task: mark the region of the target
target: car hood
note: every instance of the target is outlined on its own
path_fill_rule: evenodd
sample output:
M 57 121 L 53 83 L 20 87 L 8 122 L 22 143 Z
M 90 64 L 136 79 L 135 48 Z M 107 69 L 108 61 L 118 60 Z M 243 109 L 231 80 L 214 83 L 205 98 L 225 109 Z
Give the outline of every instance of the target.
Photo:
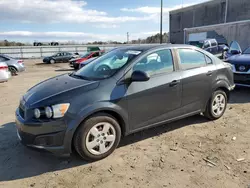
M 232 64 L 248 64 L 249 66 L 250 62 L 250 54 L 238 54 L 240 55 L 235 55 L 228 58 L 228 62 L 230 62 Z
M 72 77 L 68 74 L 64 74 L 56 77 L 51 78 L 40 83 L 29 89 L 23 98 L 26 103 L 26 105 L 30 107 L 44 101 L 50 101 L 57 102 L 61 100 L 71 100 L 72 98 L 73 97 L 98 87 L 99 83 L 98 81 L 90 81 Z

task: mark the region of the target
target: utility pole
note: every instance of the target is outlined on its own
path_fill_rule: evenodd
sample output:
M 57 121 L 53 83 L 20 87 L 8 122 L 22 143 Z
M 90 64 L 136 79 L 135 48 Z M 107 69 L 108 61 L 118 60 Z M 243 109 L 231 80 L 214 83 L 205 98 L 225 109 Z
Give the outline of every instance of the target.
M 129 32 L 127 32 L 127 45 L 129 42 Z
M 160 44 L 162 44 L 162 24 L 163 10 L 163 0 L 161 0 L 161 9 L 160 22 Z

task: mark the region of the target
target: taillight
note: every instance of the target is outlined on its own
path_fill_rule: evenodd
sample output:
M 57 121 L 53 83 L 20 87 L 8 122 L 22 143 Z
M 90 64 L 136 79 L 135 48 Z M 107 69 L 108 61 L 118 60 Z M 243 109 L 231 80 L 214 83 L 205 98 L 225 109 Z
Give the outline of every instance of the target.
M 8 66 L 0 66 L 0 70 L 8 70 Z
M 18 60 L 18 63 L 21 63 L 19 64 L 23 63 L 23 60 Z

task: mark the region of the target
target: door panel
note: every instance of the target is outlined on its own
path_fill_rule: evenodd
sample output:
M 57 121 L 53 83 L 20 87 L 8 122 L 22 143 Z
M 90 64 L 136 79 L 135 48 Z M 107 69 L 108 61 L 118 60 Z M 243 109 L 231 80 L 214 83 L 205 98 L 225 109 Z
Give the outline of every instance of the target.
M 178 110 L 174 113 L 168 114 L 173 110 L 179 109 L 181 104 L 181 83 L 171 86 L 171 82 L 175 80 L 180 80 L 180 73 L 174 72 L 169 74 L 165 75 L 156 76 L 151 78 L 146 82 L 134 82 L 129 85 L 127 90 L 127 94 L 129 114 L 129 120 L 131 128 L 134 130 L 145 126 L 151 124 L 178 116 Z
M 138 62 L 136 64 L 131 71 L 138 70 L 148 73 L 151 77 L 148 81 L 144 82 L 133 82 L 128 85 L 126 95 L 128 101 L 129 121 L 131 130 L 137 130 L 152 124 L 167 120 L 180 115 L 179 111 L 181 104 L 181 81 L 180 73 L 173 70 L 173 64 L 172 55 L 170 50 L 161 50 L 147 55 Z
M 182 71 L 182 113 L 184 114 L 193 112 L 202 109 L 206 100 L 210 97 L 212 89 L 212 77 L 215 73 L 216 69 L 215 65 L 210 65 L 206 67 L 195 68 L 190 70 L 186 70 Z
M 204 54 L 198 51 L 190 49 L 178 49 L 179 58 L 180 66 L 182 70 L 181 72 L 182 82 L 182 114 L 191 113 L 202 109 L 207 100 L 210 96 L 212 92 L 212 79 L 214 74 L 216 74 L 216 66 L 212 64 L 212 60 Z

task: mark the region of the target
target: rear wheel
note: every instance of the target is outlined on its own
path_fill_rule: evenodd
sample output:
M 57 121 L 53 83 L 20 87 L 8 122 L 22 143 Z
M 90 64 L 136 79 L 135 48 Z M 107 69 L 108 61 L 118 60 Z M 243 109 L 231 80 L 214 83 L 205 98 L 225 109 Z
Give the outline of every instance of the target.
M 90 161 L 94 161 L 102 159 L 106 157 L 112 153 L 118 145 L 120 141 L 121 134 L 121 130 L 119 125 L 115 118 L 107 114 L 98 114 L 96 115 L 91 117 L 81 124 L 74 137 L 74 145 L 76 150 L 81 157 L 86 160 Z
M 12 76 L 18 75 L 18 71 L 15 67 L 11 66 L 9 66 L 9 71 L 10 71 Z
M 224 113 L 226 109 L 227 105 L 227 96 L 225 92 L 221 90 L 216 90 L 212 95 L 212 96 L 207 105 L 206 110 L 204 113 L 205 117 L 212 120 L 219 119 Z

